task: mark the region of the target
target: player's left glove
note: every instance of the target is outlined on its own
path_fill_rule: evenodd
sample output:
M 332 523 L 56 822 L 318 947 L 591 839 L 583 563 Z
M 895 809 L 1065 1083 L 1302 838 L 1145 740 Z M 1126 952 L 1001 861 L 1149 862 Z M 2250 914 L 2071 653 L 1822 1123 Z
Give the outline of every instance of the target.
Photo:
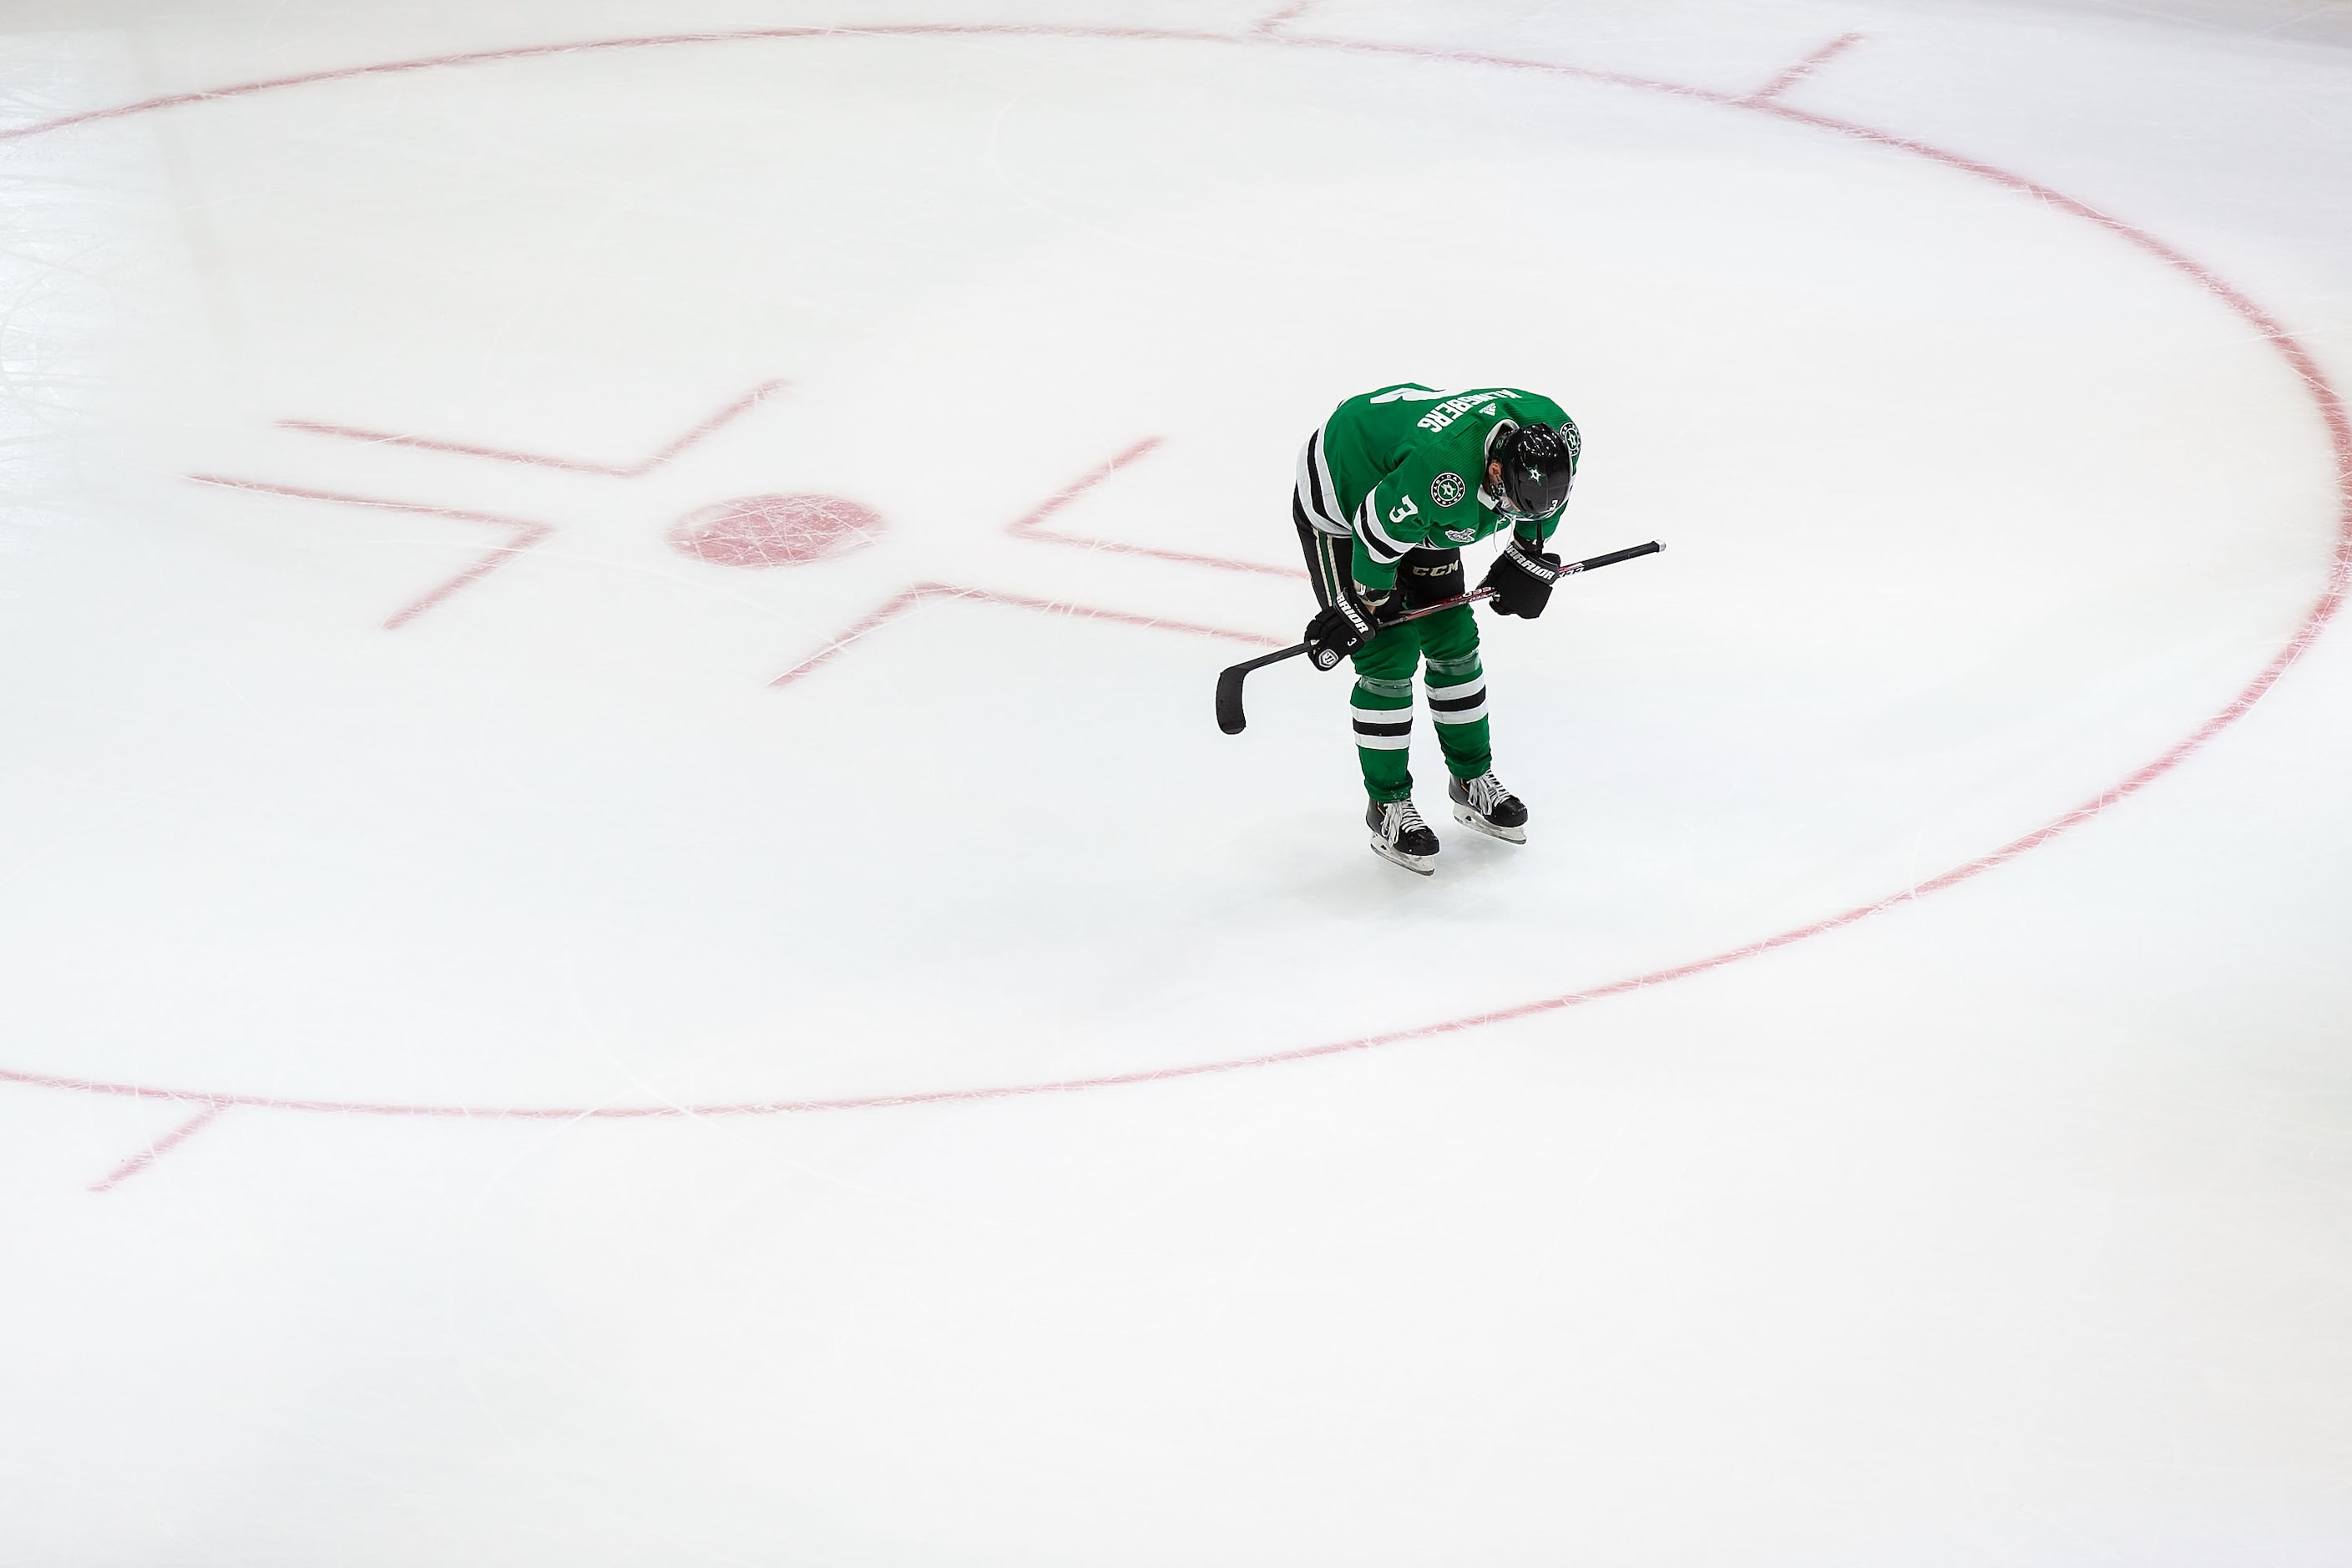
M 1514 534 L 1480 584 L 1496 592 L 1491 605 L 1496 614 L 1533 619 L 1540 615 L 1559 575 L 1560 557 L 1538 546 L 1531 548 Z

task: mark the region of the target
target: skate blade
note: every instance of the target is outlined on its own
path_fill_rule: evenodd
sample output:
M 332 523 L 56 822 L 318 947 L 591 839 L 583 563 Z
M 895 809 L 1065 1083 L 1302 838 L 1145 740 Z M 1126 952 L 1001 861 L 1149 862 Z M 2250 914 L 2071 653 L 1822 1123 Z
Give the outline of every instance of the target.
M 1408 870 L 1425 877 L 1433 875 L 1435 865 L 1433 857 L 1412 856 L 1394 849 L 1377 838 L 1370 841 L 1370 847 L 1376 855 Z
M 1508 843 L 1523 844 L 1527 841 L 1524 828 L 1505 827 L 1492 823 L 1466 805 L 1457 803 L 1453 805 L 1453 815 L 1457 822 L 1485 835 Z

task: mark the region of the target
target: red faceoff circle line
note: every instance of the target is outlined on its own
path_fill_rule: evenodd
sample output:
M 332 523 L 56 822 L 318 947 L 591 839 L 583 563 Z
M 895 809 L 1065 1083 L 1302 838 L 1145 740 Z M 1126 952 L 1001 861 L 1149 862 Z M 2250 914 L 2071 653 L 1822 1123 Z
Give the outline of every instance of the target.
M 1531 59 L 1403 44 L 1258 32 L 1238 35 L 1175 29 L 973 24 L 780 28 L 634 37 L 457 53 L 318 71 L 160 97 L 0 131 L 0 143 L 126 116 L 312 84 L 433 69 L 607 51 L 772 40 L 858 37 L 1045 37 L 1301 48 L 1485 67 L 1654 92 L 1765 115 L 1911 154 L 2016 192 L 2108 231 L 2200 287 L 2245 321 L 2282 357 L 2313 401 L 2333 449 L 2339 521 L 2325 587 L 2297 627 L 2260 672 L 2230 701 L 2153 760 L 2054 819 L 1987 854 L 1892 895 L 1714 955 L 1594 987 L 1457 1018 L 1301 1048 L 1203 1063 L 1087 1078 L 860 1097 L 687 1105 L 487 1108 L 279 1098 L 116 1083 L 0 1068 L 0 1081 L 91 1093 L 168 1100 L 226 1107 L 389 1116 L 569 1119 L 772 1114 L 981 1100 L 1142 1084 L 1286 1063 L 1446 1036 L 1575 1006 L 1693 976 L 1815 937 L 1999 868 L 2097 815 L 2169 772 L 2247 713 L 2313 645 L 2340 610 L 2352 574 L 2352 427 L 2341 399 L 2306 347 L 2236 287 L 2147 231 L 2025 176 L 1907 137 L 1780 104 L 1769 90 L 1744 96 L 1673 82 Z M 730 522 L 713 534 L 735 549 L 742 525 Z

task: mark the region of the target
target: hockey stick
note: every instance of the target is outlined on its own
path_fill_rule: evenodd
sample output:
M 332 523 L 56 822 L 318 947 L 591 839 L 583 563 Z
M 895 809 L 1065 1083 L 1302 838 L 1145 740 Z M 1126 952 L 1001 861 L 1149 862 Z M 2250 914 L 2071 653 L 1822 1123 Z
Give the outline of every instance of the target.
M 1243 700 L 1244 682 L 1252 671 L 1307 653 L 1309 644 L 1303 642 L 1223 669 L 1216 683 L 1215 706 L 1219 729 L 1227 735 L 1241 733 L 1247 727 Z M 1379 623 L 1385 628 L 1495 597 L 1495 590 L 1483 587 L 1452 598 L 1408 611 Z M 1656 541 L 1563 565 L 1559 572 L 1562 577 L 1661 552 L 1663 545 Z

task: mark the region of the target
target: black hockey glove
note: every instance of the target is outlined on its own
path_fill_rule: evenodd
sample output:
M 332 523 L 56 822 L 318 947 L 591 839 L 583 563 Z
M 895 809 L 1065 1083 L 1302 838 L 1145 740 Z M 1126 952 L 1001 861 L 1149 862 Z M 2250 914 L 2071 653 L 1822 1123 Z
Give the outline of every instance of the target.
M 1388 597 L 1387 594 L 1367 595 L 1363 604 L 1343 595 L 1312 617 L 1307 626 L 1302 639 L 1308 645 L 1310 659 L 1318 669 L 1328 670 L 1366 645 L 1381 629 L 1377 618 Z
M 1491 605 L 1496 614 L 1533 619 L 1541 614 L 1559 574 L 1560 556 L 1535 547 L 1531 549 L 1515 534 L 1482 581 L 1481 586 L 1496 590 Z

